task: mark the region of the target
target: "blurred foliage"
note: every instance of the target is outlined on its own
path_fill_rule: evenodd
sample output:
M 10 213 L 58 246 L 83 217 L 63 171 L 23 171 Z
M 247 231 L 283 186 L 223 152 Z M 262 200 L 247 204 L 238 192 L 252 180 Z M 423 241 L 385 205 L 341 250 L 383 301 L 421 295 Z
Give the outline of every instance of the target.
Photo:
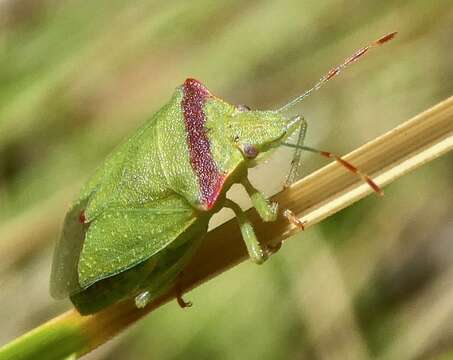
M 0 2 L 0 306 L 0 340 L 2 344 L 70 306 L 50 299 L 47 287 L 52 246 L 69 201 L 94 168 L 114 146 L 159 108 L 186 77 L 199 78 L 216 94 L 233 103 L 244 103 L 254 108 L 276 108 L 315 82 L 319 76 L 359 47 L 385 33 L 399 30 L 398 39 L 374 53 L 298 107 L 309 121 L 308 144 L 343 153 L 380 134 L 453 93 L 453 71 L 452 65 L 453 9 L 449 0 L 354 1 L 230 1 L 4 0 Z M 176 359 L 180 358 L 255 359 L 418 359 L 433 358 L 452 349 L 453 337 L 453 266 L 453 163 L 451 154 L 388 187 L 384 199 L 369 198 L 331 218 L 285 245 L 279 253 L 263 266 L 244 264 L 187 295 L 195 306 L 184 312 L 171 303 L 86 358 L 95 359 Z M 254 182 L 270 194 L 278 190 L 290 160 L 290 151 L 280 152 L 253 174 Z M 321 165 L 324 160 L 306 153 L 305 174 Z

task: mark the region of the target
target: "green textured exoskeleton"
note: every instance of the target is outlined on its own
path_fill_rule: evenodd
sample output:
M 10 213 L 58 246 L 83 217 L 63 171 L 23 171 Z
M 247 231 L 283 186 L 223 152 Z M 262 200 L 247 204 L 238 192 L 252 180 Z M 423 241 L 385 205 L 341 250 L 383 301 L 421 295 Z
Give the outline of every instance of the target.
M 119 300 L 134 297 L 137 307 L 143 307 L 174 285 L 177 278 L 201 242 L 213 214 L 225 207 L 232 209 L 237 217 L 250 258 L 257 263 L 263 263 L 269 254 L 257 240 L 250 223 L 238 205 L 225 197 L 226 193 L 234 182 L 244 186 L 261 218 L 265 221 L 274 221 L 277 216 L 277 204 L 271 203 L 251 185 L 247 178 L 247 169 L 255 166 L 266 153 L 283 144 L 296 129 L 300 129 L 298 144 L 285 144 L 297 148 L 292 170 L 288 178 L 290 183 L 297 172 L 300 150 L 315 151 L 329 157 L 337 156 L 302 146 L 306 125 L 301 116 L 287 117 L 282 113 L 339 73 L 342 68 L 353 62 L 370 48 L 390 40 L 395 34 L 389 34 L 358 51 L 341 65 L 328 72 L 313 88 L 278 110 L 268 111 L 253 111 L 246 107 L 231 105 L 213 95 L 200 82 L 188 78 L 183 85 L 177 88 L 170 101 L 130 138 L 117 148 L 98 169 L 82 190 L 79 197 L 66 216 L 62 233 L 55 249 L 51 278 L 51 294 L 56 298 L 69 297 L 81 314 L 93 313 Z M 297 225 L 303 225 L 287 210 L 287 218 Z M 337 158 L 342 164 L 347 164 L 348 169 L 361 174 L 358 170 L 341 159 Z M 375 190 L 380 190 L 368 177 L 362 175 Z
M 135 296 L 137 307 L 143 307 L 170 287 L 202 240 L 212 215 L 224 207 L 229 207 L 237 214 L 252 261 L 262 263 L 268 254 L 259 244 L 248 221 L 239 207 L 224 196 L 233 183 L 242 183 L 251 196 L 255 206 L 265 221 L 276 219 L 277 206 L 269 203 L 247 180 L 247 169 L 256 164 L 261 155 L 278 146 L 300 125 L 301 117 L 288 118 L 275 111 L 250 111 L 246 107 L 231 105 L 214 96 L 199 82 L 189 78 L 175 92 L 169 103 L 159 111 L 134 135 L 116 149 L 83 188 L 79 197 L 66 216 L 62 235 L 56 246 L 51 277 L 51 294 L 56 298 L 69 297 L 81 313 L 91 313 L 121 299 Z

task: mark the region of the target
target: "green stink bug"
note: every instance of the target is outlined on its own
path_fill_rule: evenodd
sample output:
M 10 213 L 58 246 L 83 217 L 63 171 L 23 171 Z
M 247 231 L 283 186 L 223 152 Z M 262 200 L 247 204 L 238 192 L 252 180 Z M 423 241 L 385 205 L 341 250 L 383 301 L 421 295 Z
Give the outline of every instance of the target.
M 262 157 L 280 145 L 295 147 L 295 154 L 287 184 L 293 181 L 299 168 L 300 151 L 305 150 L 317 152 L 326 157 L 333 157 L 350 170 L 362 176 L 376 192 L 380 192 L 379 188 L 370 178 L 342 159 L 331 153 L 316 150 L 302 145 L 307 125 L 301 116 L 287 117 L 283 113 L 335 76 L 346 66 L 355 61 L 370 48 L 390 40 L 396 33 L 392 33 L 359 50 L 342 64 L 331 70 L 311 89 L 278 110 L 256 111 L 242 105 L 232 105 L 212 95 L 206 87 L 196 80 L 188 79 L 175 92 L 169 102 L 158 111 L 150 120 L 111 154 L 82 189 L 79 197 L 66 215 L 61 236 L 55 247 L 51 278 L 51 295 L 56 298 L 69 297 L 81 314 L 93 313 L 119 300 L 134 297 L 136 306 L 143 307 L 174 285 L 177 278 L 201 242 L 213 214 L 225 207 L 232 209 L 237 217 L 250 258 L 258 265 L 267 259 L 269 252 L 260 245 L 246 216 L 237 204 L 226 198 L 226 193 L 233 183 L 241 183 L 251 198 L 253 206 L 264 221 L 273 221 L 277 218 L 278 205 L 270 202 L 248 182 L 247 169 L 257 165 Z M 304 226 L 288 209 L 282 213 L 297 226 Z M 290 144 L 285 142 L 299 128 L 298 143 Z M 179 305 L 186 305 L 179 296 Z

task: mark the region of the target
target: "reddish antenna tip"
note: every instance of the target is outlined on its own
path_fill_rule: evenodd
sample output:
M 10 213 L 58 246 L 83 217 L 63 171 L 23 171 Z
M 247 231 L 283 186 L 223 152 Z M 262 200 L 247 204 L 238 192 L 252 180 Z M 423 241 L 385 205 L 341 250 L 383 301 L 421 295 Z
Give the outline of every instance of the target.
M 349 57 L 341 64 L 333 68 L 328 72 L 311 88 L 295 98 L 275 111 L 280 112 L 285 111 L 301 101 L 310 95 L 315 91 L 319 89 L 326 83 L 331 79 L 338 75 L 345 68 L 349 65 L 355 62 L 372 48 L 379 46 L 391 40 L 396 36 L 397 32 L 392 32 L 381 37 L 356 51 L 353 55 Z
M 385 43 L 393 39 L 397 34 L 397 32 L 393 32 L 383 36 L 377 40 L 375 42 L 376 45 L 380 45 Z

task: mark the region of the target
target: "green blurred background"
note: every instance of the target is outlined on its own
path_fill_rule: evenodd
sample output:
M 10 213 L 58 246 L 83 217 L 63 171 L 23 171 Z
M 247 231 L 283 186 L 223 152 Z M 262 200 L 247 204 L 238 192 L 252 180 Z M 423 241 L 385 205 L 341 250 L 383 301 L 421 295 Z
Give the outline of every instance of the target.
M 65 212 L 80 186 L 111 149 L 167 101 L 176 86 L 189 76 L 202 80 L 213 92 L 230 102 L 263 109 L 276 108 L 312 85 L 321 75 L 363 45 L 388 32 L 400 31 L 396 40 L 375 52 L 293 110 L 303 113 L 309 122 L 307 144 L 343 154 L 387 131 L 453 93 L 453 5 L 450 0 L 316 1 L 232 1 L 0 0 L 0 345 L 71 307 L 68 301 L 56 302 L 47 294 L 52 248 Z M 447 353 L 453 345 L 453 160 L 450 154 L 387 187 L 384 199 L 371 196 L 287 242 L 279 253 L 261 267 L 246 262 L 185 296 L 195 304 L 185 312 L 172 303 L 160 309 L 90 355 L 87 359 L 428 359 Z M 270 195 L 280 190 L 292 153 L 283 149 L 253 174 L 253 181 Z M 326 161 L 311 154 L 304 154 L 304 175 L 323 165 Z M 247 206 L 242 192 L 237 190 L 233 196 Z

